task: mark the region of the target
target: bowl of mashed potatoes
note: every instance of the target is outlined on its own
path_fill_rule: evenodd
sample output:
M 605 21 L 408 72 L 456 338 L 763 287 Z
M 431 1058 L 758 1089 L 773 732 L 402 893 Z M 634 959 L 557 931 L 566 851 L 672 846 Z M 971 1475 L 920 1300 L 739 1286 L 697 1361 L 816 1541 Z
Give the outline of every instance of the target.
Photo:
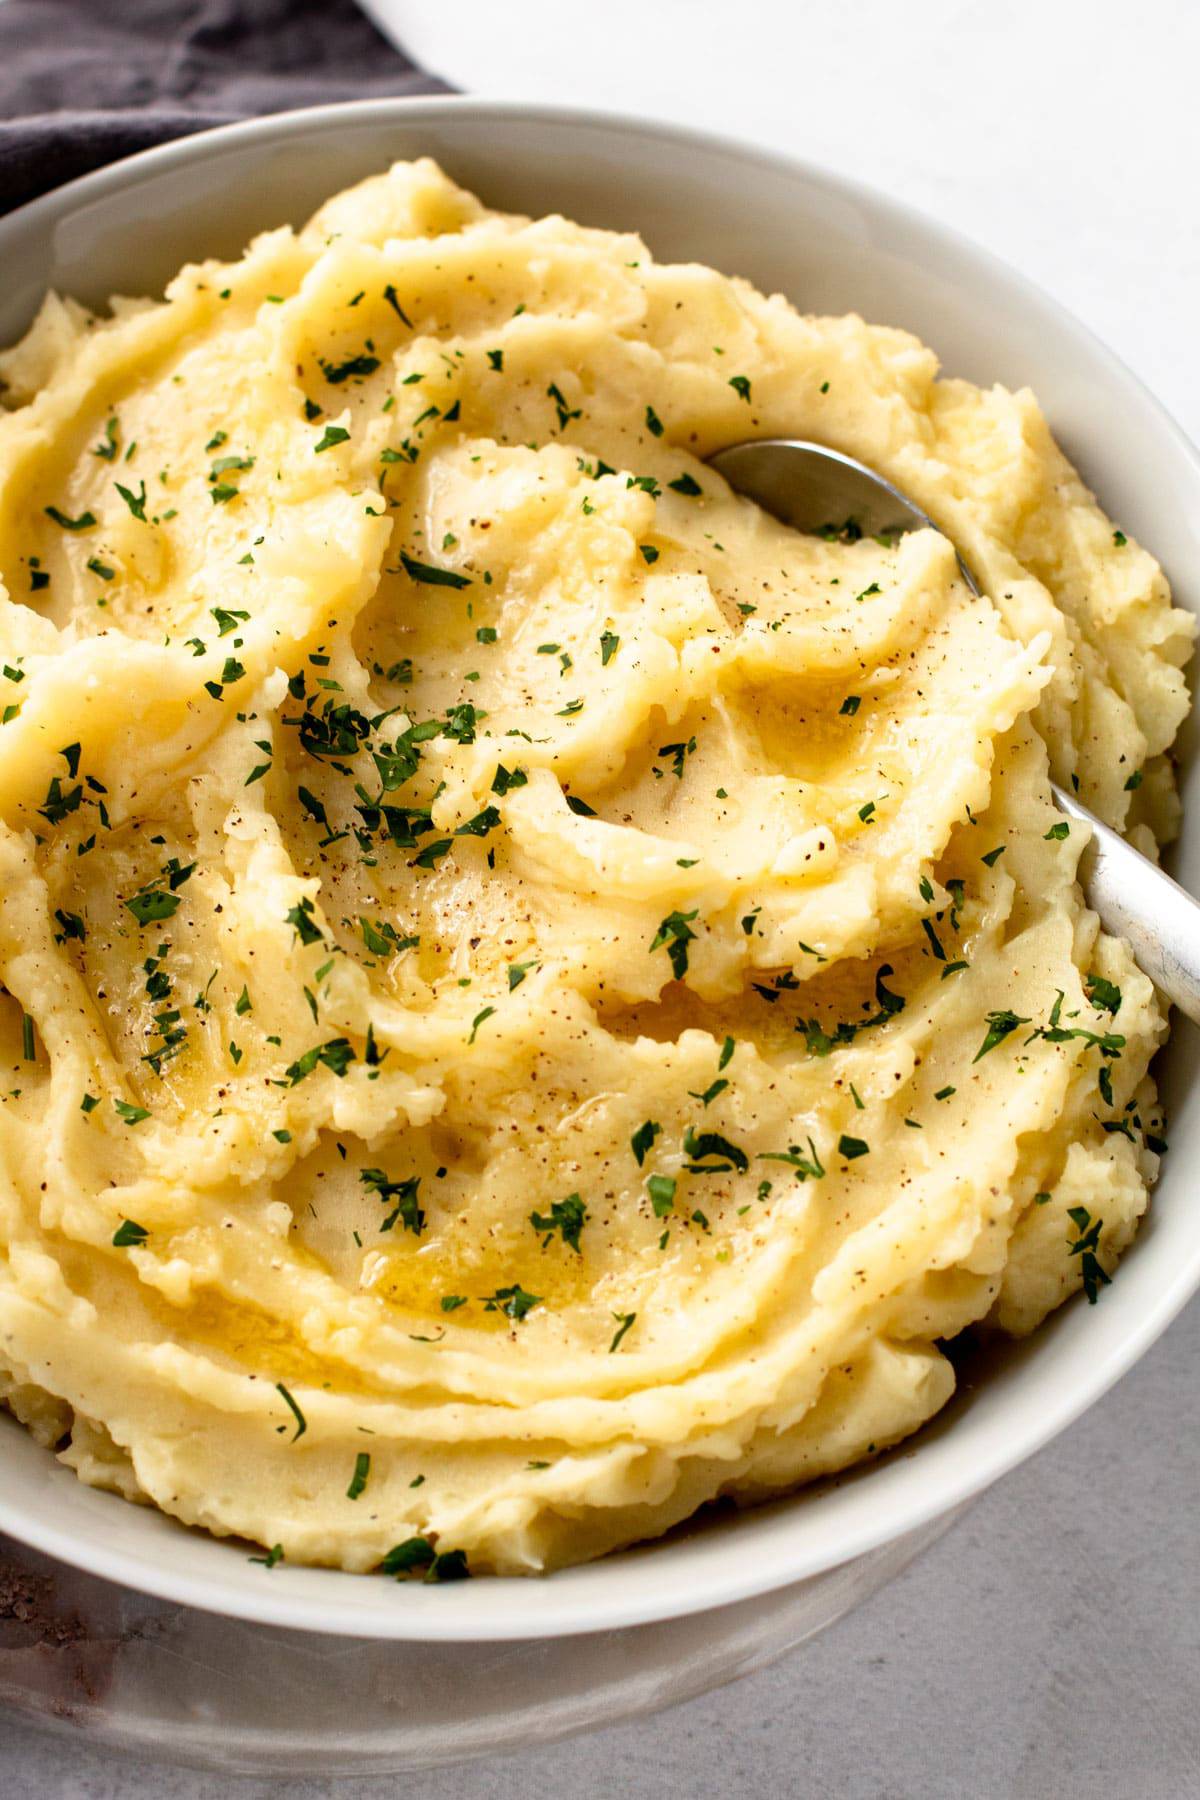
M 1084 905 L 1051 776 L 1153 855 L 1181 831 L 1174 748 L 1187 712 L 1199 475 L 1188 448 L 1123 369 L 1014 275 L 890 203 L 815 172 L 677 131 L 454 101 L 336 107 L 207 134 L 75 184 L 0 225 L 11 288 L 0 329 L 0 569 L 3 591 L 0 1383 L 10 1415 L 0 1526 L 37 1546 L 154 1593 L 303 1630 L 458 1640 L 596 1632 L 811 1592 L 825 1616 L 1098 1395 L 1167 1322 L 1200 1276 L 1200 1234 L 1183 1185 L 1192 1103 L 1153 987 Z M 734 495 L 705 460 L 741 437 L 814 437 L 880 468 L 947 532 L 866 539 L 850 519 L 801 537 Z M 989 1365 L 956 1400 L 956 1370 L 972 1355 Z M 981 598 L 961 583 L 950 538 L 980 576 Z

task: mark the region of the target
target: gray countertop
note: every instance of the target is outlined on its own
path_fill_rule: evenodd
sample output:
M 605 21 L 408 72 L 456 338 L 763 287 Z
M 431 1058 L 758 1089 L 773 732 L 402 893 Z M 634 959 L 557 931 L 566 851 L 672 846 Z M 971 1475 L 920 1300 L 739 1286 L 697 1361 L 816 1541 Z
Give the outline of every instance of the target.
M 53 1735 L 7 1718 L 0 1723 L 0 1792 L 10 1800 L 245 1800 L 288 1793 L 288 1800 L 419 1795 L 422 1800 L 491 1800 L 535 1792 L 564 1800 L 619 1793 L 630 1800 L 751 1794 L 810 1800 L 1135 1800 L 1182 1800 L 1200 1793 L 1200 1594 L 1195 1500 L 1200 1464 L 1200 1302 L 1193 1305 L 1123 1383 L 1062 1437 L 983 1497 L 956 1527 L 897 1580 L 824 1635 L 761 1674 L 654 1719 L 483 1764 L 388 1778 L 275 1782 L 210 1775 L 96 1753 L 77 1735 Z

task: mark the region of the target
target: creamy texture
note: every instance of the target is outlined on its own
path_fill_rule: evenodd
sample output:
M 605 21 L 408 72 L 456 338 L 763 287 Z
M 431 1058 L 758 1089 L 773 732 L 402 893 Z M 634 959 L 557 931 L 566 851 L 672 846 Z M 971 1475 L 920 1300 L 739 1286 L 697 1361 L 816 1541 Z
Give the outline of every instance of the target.
M 976 1322 L 1024 1333 L 1082 1284 L 1095 1297 L 1144 1211 L 1162 1125 L 1146 1066 L 1165 1029 L 1151 986 L 1083 905 L 1074 874 L 1084 835 L 1054 811 L 1046 767 L 1148 850 L 1174 823 L 1169 747 L 1185 710 L 1190 631 L 1152 558 L 1109 522 L 1054 444 L 1032 396 L 937 379 L 935 356 L 903 332 L 797 313 L 705 268 L 657 266 L 637 238 L 492 214 L 423 161 L 333 199 L 303 232 L 269 232 L 236 264 L 185 268 L 162 303 L 118 302 L 103 321 L 55 297 L 0 367 L 11 411 L 0 421 L 0 811 L 0 1350 L 8 1404 L 85 1479 L 304 1561 L 419 1570 L 533 1572 L 661 1532 L 719 1494 L 748 1501 L 851 1463 L 905 1437 L 946 1402 L 955 1378 L 937 1344 Z M 733 496 L 702 459 L 732 440 L 778 432 L 821 439 L 884 470 L 956 537 L 989 597 L 965 591 L 948 540 L 927 531 L 896 544 L 798 536 Z

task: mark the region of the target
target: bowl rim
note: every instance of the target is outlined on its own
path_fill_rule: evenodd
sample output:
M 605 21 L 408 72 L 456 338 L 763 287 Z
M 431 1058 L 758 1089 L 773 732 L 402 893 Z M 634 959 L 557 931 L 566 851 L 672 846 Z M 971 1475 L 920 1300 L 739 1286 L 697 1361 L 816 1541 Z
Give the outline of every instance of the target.
M 738 1514 L 743 1554 L 709 1553 L 689 1576 L 687 1557 L 672 1582 L 656 1579 L 676 1545 L 652 1543 L 536 1579 L 491 1577 L 447 1588 L 404 1588 L 407 1605 L 383 1612 L 354 1603 L 361 1580 L 342 1571 L 293 1566 L 272 1572 L 246 1568 L 241 1540 L 224 1541 L 166 1520 L 179 1533 L 180 1553 L 168 1569 L 149 1554 L 105 1544 L 102 1529 L 88 1541 L 0 1494 L 0 1530 L 29 1547 L 140 1592 L 209 1612 L 294 1630 L 363 1638 L 485 1642 L 555 1637 L 644 1626 L 743 1602 L 845 1566 L 961 1507 L 1064 1430 L 1112 1386 L 1168 1327 L 1200 1285 L 1200 1239 L 1192 1256 L 1179 1256 L 1150 1306 L 1106 1354 L 1077 1362 L 1082 1380 L 1061 1384 L 1019 1434 L 992 1433 L 988 1455 L 924 1485 L 903 1478 L 902 1466 L 920 1458 L 919 1446 L 897 1461 L 876 1466 L 841 1492 L 878 1489 L 878 1503 L 851 1505 L 841 1531 L 820 1549 L 788 1544 L 787 1499 Z M 143 151 L 72 180 L 0 218 L 0 259 L 18 252 L 21 237 L 48 233 L 63 216 L 137 182 L 257 141 L 264 146 L 345 123 L 420 124 L 422 116 L 539 123 L 630 133 L 708 152 L 802 181 L 832 198 L 844 198 L 1004 286 L 1028 309 L 1076 340 L 1143 414 L 1200 499 L 1200 455 L 1161 401 L 1105 343 L 1052 295 L 961 231 L 866 183 L 805 158 L 762 147 L 738 136 L 639 116 L 620 109 L 457 95 L 426 95 L 338 102 L 283 111 L 202 130 Z M 198 1539 L 230 1551 L 230 1581 L 219 1592 L 211 1571 L 189 1568 L 186 1547 Z M 632 1556 L 645 1578 L 623 1583 L 605 1577 Z M 302 1576 L 313 1597 L 288 1592 L 288 1575 Z M 112 1497 L 110 1505 L 129 1511 L 128 1502 Z

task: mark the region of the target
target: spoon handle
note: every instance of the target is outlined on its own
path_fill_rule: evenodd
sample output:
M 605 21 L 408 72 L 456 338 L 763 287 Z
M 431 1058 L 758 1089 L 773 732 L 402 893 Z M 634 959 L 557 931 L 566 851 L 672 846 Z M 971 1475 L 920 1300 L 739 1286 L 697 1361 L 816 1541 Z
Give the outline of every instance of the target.
M 1200 902 L 1071 796 L 1055 786 L 1055 798 L 1065 814 L 1092 827 L 1092 839 L 1080 862 L 1080 877 L 1088 903 L 1097 914 L 1106 932 L 1127 939 L 1139 966 L 1161 992 L 1190 1019 L 1200 1024 Z

